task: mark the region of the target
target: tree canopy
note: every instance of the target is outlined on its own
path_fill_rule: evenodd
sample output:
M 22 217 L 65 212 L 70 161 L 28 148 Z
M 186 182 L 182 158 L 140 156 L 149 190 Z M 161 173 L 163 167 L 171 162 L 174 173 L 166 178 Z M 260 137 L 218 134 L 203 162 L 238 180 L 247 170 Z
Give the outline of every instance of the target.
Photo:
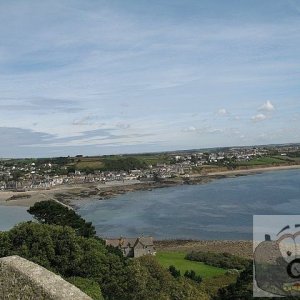
M 129 171 L 135 169 L 145 169 L 147 166 L 148 165 L 144 162 L 136 158 L 132 157 L 128 157 L 124 158 L 114 159 L 107 158 L 104 160 L 105 166 L 102 168 L 101 169 L 105 171 Z
M 154 257 L 146 256 L 133 260 L 125 259 L 112 252 L 99 240 L 93 237 L 89 238 L 78 235 L 75 230 L 68 226 L 61 226 L 28 222 L 19 224 L 9 231 L 0 233 L 0 257 L 12 255 L 18 255 L 34 262 L 60 275 L 76 285 L 95 299 L 101 299 L 100 287 L 104 299 L 115 300 L 145 300 L 152 299 L 185 300 L 208 299 L 207 294 L 201 290 L 201 286 L 193 284 L 190 280 L 183 278 L 175 279 L 168 270 L 161 267 Z
M 72 227 L 76 232 L 79 235 L 86 237 L 95 237 L 96 233 L 95 229 L 91 222 L 87 222 L 73 210 L 55 201 L 50 200 L 48 201 L 36 202 L 33 206 L 28 209 L 28 212 L 37 220 L 41 223 L 48 224 L 52 224 Z

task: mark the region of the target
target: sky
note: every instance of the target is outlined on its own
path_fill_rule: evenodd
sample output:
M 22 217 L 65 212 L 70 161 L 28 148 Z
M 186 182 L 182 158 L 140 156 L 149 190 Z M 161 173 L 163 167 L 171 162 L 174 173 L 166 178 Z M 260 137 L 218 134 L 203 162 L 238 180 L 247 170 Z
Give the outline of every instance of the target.
M 300 142 L 300 2 L 296 0 L 209 0 L 205 1 L 199 0 L 91 0 L 11 1 L 0 0 L 0 157 L 50 157 L 82 154 L 89 155 L 166 151 L 212 147 Z

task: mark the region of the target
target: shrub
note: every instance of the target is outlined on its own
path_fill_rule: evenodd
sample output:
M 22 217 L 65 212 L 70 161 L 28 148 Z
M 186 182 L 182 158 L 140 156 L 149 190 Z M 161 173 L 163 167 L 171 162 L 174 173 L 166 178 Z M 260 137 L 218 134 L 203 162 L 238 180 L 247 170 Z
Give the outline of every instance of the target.
M 222 253 L 202 252 L 192 252 L 187 254 L 185 258 L 189 260 L 201 262 L 205 263 L 205 264 L 221 268 L 228 269 L 235 269 L 240 270 L 244 269 L 249 265 L 250 261 L 250 260 L 243 258 L 227 253 Z
M 87 278 L 77 277 L 71 277 L 65 279 L 72 284 L 77 287 L 93 299 L 96 300 L 101 300 L 105 299 L 103 298 L 99 284 L 95 281 Z

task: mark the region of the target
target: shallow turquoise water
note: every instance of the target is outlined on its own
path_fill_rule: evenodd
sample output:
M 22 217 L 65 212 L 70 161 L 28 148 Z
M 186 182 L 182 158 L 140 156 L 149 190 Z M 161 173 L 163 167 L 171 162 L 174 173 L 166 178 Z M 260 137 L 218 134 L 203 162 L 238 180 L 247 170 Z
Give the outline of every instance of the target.
M 252 214 L 300 214 L 300 170 L 281 171 L 262 173 L 262 174 L 217 180 L 207 184 L 190 186 L 180 186 L 149 191 L 140 191 L 118 196 L 114 199 L 104 200 L 83 201 L 78 212 L 86 219 L 93 222 L 99 235 L 110 237 L 127 236 L 152 235 L 157 239 L 173 239 L 177 238 L 206 239 L 252 239 Z

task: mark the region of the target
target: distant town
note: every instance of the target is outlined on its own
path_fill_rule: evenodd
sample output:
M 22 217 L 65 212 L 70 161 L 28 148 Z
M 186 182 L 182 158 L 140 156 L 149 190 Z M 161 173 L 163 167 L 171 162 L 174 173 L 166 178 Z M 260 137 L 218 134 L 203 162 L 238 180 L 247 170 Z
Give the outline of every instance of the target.
M 180 178 L 187 180 L 194 175 L 204 175 L 210 172 L 217 171 L 235 170 L 246 169 L 258 167 L 275 166 L 294 165 L 300 164 L 300 144 L 290 144 L 286 145 L 275 145 L 244 147 L 218 148 L 212 149 L 179 151 L 150 154 L 117 155 L 109 156 L 88 156 L 78 155 L 74 157 L 41 158 L 15 159 L 0 159 L 0 190 L 25 191 L 31 190 L 46 189 L 61 185 L 73 185 L 87 183 L 105 184 L 109 182 L 157 181 L 161 181 L 173 178 Z

